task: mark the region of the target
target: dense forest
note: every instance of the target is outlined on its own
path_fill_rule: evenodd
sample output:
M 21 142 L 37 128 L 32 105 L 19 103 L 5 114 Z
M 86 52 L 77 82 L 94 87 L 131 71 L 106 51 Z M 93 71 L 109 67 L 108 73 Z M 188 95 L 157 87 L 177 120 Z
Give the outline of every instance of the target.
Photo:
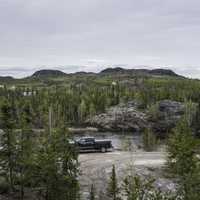
M 155 116 L 157 111 L 155 105 L 162 100 L 173 100 L 187 105 L 188 112 L 184 115 L 180 121 L 165 140 L 167 144 L 168 158 L 168 162 L 165 170 L 169 177 L 176 178 L 179 186 L 176 193 L 168 194 L 163 193 L 153 186 L 153 179 L 143 180 L 138 176 L 131 174 L 124 178 L 122 185 L 118 182 L 117 175 L 114 164 L 107 190 L 107 196 L 101 196 L 95 192 L 95 185 L 91 185 L 90 192 L 88 199 L 111 199 L 115 200 L 120 199 L 134 200 L 153 199 L 173 199 L 198 200 L 200 193 L 200 170 L 199 149 L 200 123 L 200 81 L 182 77 L 168 71 L 143 72 L 127 71 L 119 70 L 106 70 L 99 74 L 87 73 L 82 73 L 71 74 L 42 72 L 33 74 L 33 76 L 22 79 L 0 78 L 0 108 L 1 112 L 0 119 L 1 136 L 0 145 L 0 193 L 8 199 L 26 199 L 65 200 L 81 199 L 81 193 L 78 180 L 79 170 L 78 153 L 70 142 L 73 136 L 67 128 L 74 127 L 85 127 L 87 119 L 92 117 L 97 114 L 105 112 L 107 108 L 118 105 L 119 103 L 133 101 L 139 102 L 139 110 L 147 110 Z M 144 130 L 143 134 L 147 136 L 147 141 L 149 132 L 153 134 L 152 130 Z M 150 145 L 147 149 L 151 149 Z M 149 145 L 148 140 L 146 145 Z
M 188 102 L 190 101 L 198 104 L 200 95 L 200 80 L 192 80 L 175 76 L 154 76 L 136 75 L 112 74 L 107 74 L 99 75 L 83 74 L 68 75 L 64 76 L 62 75 L 48 76 L 35 76 L 24 79 L 16 79 L 12 84 L 12 81 L 2 82 L 0 93 L 1 96 L 0 103 L 7 99 L 12 104 L 13 114 L 17 124 L 18 124 L 19 116 L 21 105 L 28 104 L 31 110 L 31 115 L 32 125 L 36 128 L 44 128 L 45 121 L 51 107 L 53 115 L 53 126 L 57 126 L 59 121 L 62 120 L 69 125 L 81 125 L 88 117 L 105 111 L 108 107 L 132 100 L 138 101 L 141 105 L 141 109 L 147 109 L 161 100 L 167 99 L 182 102 Z

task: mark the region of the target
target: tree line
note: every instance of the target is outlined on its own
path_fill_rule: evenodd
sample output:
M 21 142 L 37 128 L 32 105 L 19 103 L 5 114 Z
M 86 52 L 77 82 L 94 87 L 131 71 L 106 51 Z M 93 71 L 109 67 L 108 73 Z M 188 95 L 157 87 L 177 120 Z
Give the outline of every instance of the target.
M 54 127 L 58 126 L 60 120 L 64 121 L 69 125 L 75 126 L 84 124 L 85 120 L 96 114 L 104 112 L 109 107 L 119 104 L 120 102 L 135 101 L 139 102 L 141 109 L 146 109 L 157 103 L 158 101 L 166 99 L 184 102 L 188 102 L 199 103 L 200 95 L 200 82 L 196 80 L 168 78 L 140 78 L 134 77 L 127 84 L 125 80 L 115 79 L 108 79 L 94 80 L 90 82 L 82 82 L 74 84 L 69 84 L 65 86 L 60 85 L 45 87 L 23 86 L 17 85 L 14 91 L 5 87 L 0 89 L 0 105 L 5 99 L 9 99 L 12 105 L 13 110 L 13 114 L 19 122 L 18 116 L 19 109 L 26 101 L 30 106 L 33 126 L 36 128 L 44 128 L 45 121 L 48 116 L 49 107 L 51 107 L 54 115 L 52 123 Z M 31 95 L 24 95 L 24 92 L 26 92 Z
M 69 134 L 64 124 L 61 123 L 59 127 L 51 130 L 48 124 L 44 131 L 38 135 L 33 134 L 31 115 L 31 110 L 29 105 L 25 104 L 21 107 L 19 115 L 20 124 L 17 124 L 17 130 L 16 127 L 16 120 L 13 116 L 13 109 L 11 103 L 5 100 L 1 106 L 1 122 L 2 130 L 0 144 L 0 163 L 1 185 L 0 187 L 1 193 L 9 193 L 13 199 L 18 199 L 22 200 L 33 194 L 39 199 L 52 200 L 58 199 L 62 200 L 77 199 L 78 195 L 79 187 L 77 179 L 78 173 L 78 165 L 77 154 L 73 145 L 70 144 L 69 139 Z
M 79 171 L 78 154 L 70 142 L 71 136 L 67 128 L 73 125 L 77 126 L 82 124 L 87 118 L 99 113 L 104 112 L 106 108 L 116 105 L 121 102 L 126 102 L 132 100 L 136 100 L 141 102 L 141 109 L 147 109 L 158 101 L 164 99 L 169 99 L 188 103 L 188 112 L 173 131 L 168 142 L 168 162 L 166 172 L 173 178 L 178 181 L 177 194 L 165 194 L 153 187 L 153 180 L 144 180 L 137 176 L 131 174 L 124 178 L 123 185 L 119 186 L 115 167 L 113 167 L 106 196 L 100 197 L 95 192 L 95 185 L 91 185 L 91 189 L 90 199 L 105 198 L 116 200 L 121 198 L 121 191 L 127 200 L 164 199 L 173 199 L 198 200 L 200 184 L 199 142 L 194 135 L 199 135 L 200 127 L 200 86 L 199 81 L 183 79 L 165 79 L 143 78 L 135 81 L 133 86 L 121 84 L 118 79 L 114 85 L 111 81 L 104 83 L 100 83 L 84 85 L 73 85 L 69 87 L 61 87 L 29 88 L 30 91 L 35 91 L 29 96 L 24 96 L 23 92 L 25 88 L 17 87 L 14 91 L 7 88 L 0 88 L 0 127 L 2 130 L 0 134 L 0 192 L 5 194 L 9 193 L 13 198 L 23 200 L 29 198 L 33 195 L 42 200 L 72 200 L 80 198 L 80 193 L 78 179 Z M 146 130 L 144 137 L 146 144 L 147 150 L 151 150 L 155 140 L 150 130 Z M 196 112 L 192 115 L 190 102 L 197 104 Z M 43 130 L 37 131 L 34 130 L 40 128 Z

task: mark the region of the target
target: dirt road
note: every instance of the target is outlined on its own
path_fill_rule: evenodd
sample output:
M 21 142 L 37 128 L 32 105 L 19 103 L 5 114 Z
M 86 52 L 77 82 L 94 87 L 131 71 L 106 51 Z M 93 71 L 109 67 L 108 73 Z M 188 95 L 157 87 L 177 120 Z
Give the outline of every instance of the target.
M 102 185 L 106 187 L 106 181 L 107 181 L 112 169 L 112 165 L 114 164 L 116 168 L 117 174 L 120 179 L 126 175 L 130 169 L 132 165 L 137 172 L 148 175 L 149 171 L 147 169 L 151 168 L 155 169 L 159 169 L 165 164 L 166 160 L 166 153 L 162 152 L 133 152 L 113 151 L 115 152 L 101 153 L 91 153 L 83 154 L 79 155 L 79 159 L 81 171 L 81 175 L 79 179 L 82 190 L 87 193 L 89 187 L 92 183 L 96 185 Z M 102 191 L 106 188 L 101 188 Z
M 93 153 L 81 154 L 79 157 L 79 161 L 83 170 L 88 168 L 97 170 L 101 168 L 106 168 L 113 165 L 114 163 L 117 167 L 117 165 L 126 164 L 134 164 L 134 166 L 140 166 L 138 165 L 147 166 L 160 166 L 164 164 L 166 159 L 166 154 L 163 152 L 139 152 L 133 153 L 135 152 L 131 152 L 113 151 L 115 152 L 101 153 Z

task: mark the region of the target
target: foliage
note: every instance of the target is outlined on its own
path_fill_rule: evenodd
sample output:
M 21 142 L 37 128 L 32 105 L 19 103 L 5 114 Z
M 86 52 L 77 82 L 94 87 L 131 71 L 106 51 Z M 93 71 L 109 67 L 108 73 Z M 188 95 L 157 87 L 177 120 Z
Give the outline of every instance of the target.
M 56 78 L 48 77 L 44 79 L 30 78 L 18 80 L 3 81 L 4 86 L 0 88 L 0 127 L 3 131 L 1 134 L 0 163 L 1 169 L 0 171 L 2 179 L 6 182 L 1 184 L 5 190 L 13 191 L 17 190 L 21 199 L 23 199 L 27 188 L 37 192 L 41 199 L 78 199 L 79 187 L 77 179 L 78 169 L 77 154 L 69 142 L 69 136 L 66 126 L 79 126 L 84 124 L 85 120 L 105 111 L 109 107 L 117 104 L 120 102 L 127 102 L 131 100 L 137 101 L 141 104 L 140 109 L 144 109 L 148 108 L 151 119 L 155 122 L 159 117 L 159 112 L 157 108 L 157 102 L 161 100 L 167 99 L 176 101 L 185 102 L 186 107 L 185 120 L 179 123 L 173 133 L 169 140 L 168 149 L 169 154 L 168 161 L 168 165 L 171 173 L 180 180 L 180 193 L 187 199 L 197 200 L 199 196 L 199 163 L 196 155 L 198 150 L 196 141 L 193 136 L 192 131 L 199 136 L 200 126 L 200 81 L 174 77 L 138 76 L 127 75 L 125 76 L 99 76 L 91 75 L 81 76 L 76 75 Z M 148 190 L 152 191 L 157 195 L 148 199 L 170 199 L 158 191 L 153 189 L 143 180 L 137 177 L 127 177 L 125 182 L 127 198 L 134 198 L 139 194 Z M 109 184 L 108 192 L 111 199 L 118 199 L 120 190 L 114 166 Z M 143 135 L 144 148 L 148 151 L 152 151 L 156 146 L 156 139 L 151 130 L 146 129 Z M 49 108 L 51 108 L 51 129 L 50 133 L 48 126 Z M 35 129 L 43 129 L 40 134 L 34 132 Z
M 5 101 L 1 106 L 1 122 L 3 130 L 1 134 L 0 162 L 1 166 L 1 175 L 4 181 L 1 185 L 2 189 L 4 185 L 9 187 L 9 191 L 19 193 L 19 199 L 23 200 L 27 189 L 37 191 L 40 199 L 51 200 L 57 199 L 70 200 L 78 199 L 79 195 L 79 187 L 77 179 L 78 173 L 78 165 L 77 154 L 74 148 L 74 146 L 69 143 L 69 135 L 65 125 L 60 124 L 59 128 L 54 128 L 51 132 L 49 128 L 39 136 L 36 137 L 35 132 L 33 135 L 32 122 L 32 117 L 30 104 L 27 102 L 23 103 L 18 111 L 20 122 L 18 131 L 14 129 L 15 125 L 13 117 L 13 107 L 9 101 Z
M 152 151 L 156 149 L 157 145 L 157 140 L 155 134 L 148 128 L 146 128 L 143 133 L 142 142 L 143 140 L 143 146 L 144 150 L 148 151 Z
M 143 182 L 138 176 L 134 176 L 130 175 L 132 176 L 127 176 L 124 180 L 124 185 L 125 195 L 127 198 L 127 200 L 141 200 L 145 198 L 146 194 L 146 192 L 152 189 L 152 182 L 150 181 L 143 183 Z
M 197 108 L 197 110 L 194 117 L 192 122 L 192 126 L 194 130 L 195 135 L 199 138 L 200 138 L 200 103 L 199 101 Z
M 157 121 L 159 119 L 160 115 L 158 106 L 159 106 L 157 102 L 156 104 L 154 104 L 150 106 L 149 105 L 148 112 L 149 118 L 153 121 Z
M 18 139 L 16 145 L 16 151 L 17 149 L 16 158 L 16 173 L 17 171 L 16 180 L 17 182 L 20 186 L 20 200 L 24 199 L 24 190 L 26 185 L 27 187 L 27 183 L 29 183 L 32 178 L 32 169 L 34 164 L 33 161 L 32 156 L 34 152 L 33 147 L 33 143 L 32 139 L 33 137 L 33 133 L 31 125 L 31 112 L 29 104 L 25 104 L 24 106 L 23 104 L 22 110 L 20 115 L 21 125 L 21 129 L 18 135 Z
M 199 198 L 200 192 L 199 187 L 200 189 L 200 161 L 197 155 L 198 144 L 197 141 L 192 134 L 189 124 L 187 120 L 183 119 L 177 126 L 174 130 L 174 131 L 173 135 L 169 138 L 168 147 L 168 168 L 170 172 L 171 173 L 176 177 L 177 177 L 179 181 L 180 191 L 181 196 L 183 196 L 185 200 L 196 200 Z
M 148 108 L 153 119 L 159 117 L 159 113 L 157 111 L 156 103 L 161 100 L 168 99 L 182 102 L 186 102 L 186 105 L 191 106 L 196 105 L 193 103 L 199 103 L 200 91 L 200 81 L 187 79 L 166 77 L 162 78 L 158 77 L 126 76 L 122 77 L 110 76 L 90 76 L 85 75 L 81 76 L 61 77 L 57 79 L 51 77 L 41 80 L 32 79 L 20 80 L 14 85 L 15 89 L 12 89 L 13 85 L 7 84 L 2 88 L 0 88 L 0 105 L 5 99 L 9 100 L 15 110 L 13 113 L 18 125 L 20 120 L 18 115 L 20 106 L 24 102 L 29 102 L 32 115 L 32 123 L 35 128 L 44 128 L 49 107 L 52 106 L 53 120 L 53 127 L 57 127 L 61 119 L 70 125 L 81 125 L 88 118 L 96 114 L 104 112 L 107 107 L 118 104 L 120 102 L 126 102 L 132 100 L 136 100 L 141 103 L 141 108 Z M 187 109 L 187 111 L 191 111 L 194 109 Z
M 39 152 L 36 156 L 35 161 L 35 178 L 36 178 L 35 182 L 37 183 L 35 186 L 38 191 L 43 195 L 46 200 L 55 200 L 53 199 L 62 200 L 72 200 L 78 198 L 78 191 L 79 187 L 77 182 L 78 168 L 77 155 L 74 150 L 74 147 L 70 145 L 68 139 L 66 129 L 60 129 L 53 131 L 48 137 L 44 137 L 40 147 Z
M 168 146 L 168 166 L 172 173 L 173 173 L 179 176 L 183 176 L 187 174 L 188 172 L 192 172 L 196 167 L 196 163 L 197 161 L 195 149 L 197 148 L 197 142 L 193 136 L 190 128 L 187 121 L 185 120 L 181 120 L 176 127 L 173 132 L 173 133 L 169 139 Z
M 185 119 L 186 119 L 188 124 L 191 126 L 197 111 L 197 105 L 195 104 L 190 100 L 186 102 L 185 103 Z
M 1 175 L 5 178 L 9 185 L 10 190 L 14 190 L 14 182 L 16 162 L 16 137 L 14 133 L 14 124 L 13 113 L 12 115 L 13 110 L 11 105 L 8 101 L 4 101 L 4 102 L 1 107 L 1 120 L 3 132 L 1 134 L 1 139 L 0 146 L 1 144 L 0 153 L 0 157 Z
M 123 192 L 124 198 L 125 196 L 127 200 L 178 200 L 178 194 L 166 193 L 160 190 L 153 185 L 154 183 L 154 179 L 150 177 L 142 178 L 140 176 L 132 174 L 126 176 L 123 182 L 123 186 L 124 194 Z
M 108 187 L 107 191 L 108 195 L 110 198 L 110 199 L 114 200 L 118 200 L 120 199 L 119 196 L 119 190 L 117 178 L 115 168 L 115 167 L 113 164 L 112 171 L 112 172 L 109 183 L 108 182 Z

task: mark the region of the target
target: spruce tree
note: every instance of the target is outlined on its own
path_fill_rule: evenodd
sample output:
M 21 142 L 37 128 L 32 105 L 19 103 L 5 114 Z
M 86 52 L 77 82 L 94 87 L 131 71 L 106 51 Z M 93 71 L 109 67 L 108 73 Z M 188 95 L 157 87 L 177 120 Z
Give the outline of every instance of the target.
M 8 183 L 11 191 L 15 190 L 14 189 L 15 176 L 14 171 L 14 170 L 16 166 L 16 137 L 14 132 L 14 128 L 13 109 L 11 105 L 8 101 L 4 101 L 1 107 L 1 114 L 0 119 L 3 132 L 2 132 L 0 140 L 0 146 L 1 144 L 0 153 L 0 162 L 1 170 L 2 174 Z
M 17 151 L 17 158 L 16 160 L 17 164 L 17 168 L 18 180 L 20 187 L 20 199 L 23 200 L 24 198 L 24 189 L 26 185 L 30 185 L 32 172 L 33 160 L 33 133 L 31 125 L 32 118 L 31 117 L 31 110 L 29 104 L 25 104 L 22 109 L 22 111 L 20 115 L 20 125 L 21 130 L 19 134 L 17 146 L 18 146 Z
M 192 125 L 194 129 L 195 134 L 199 139 L 200 137 L 200 102 L 199 102 L 197 107 L 197 111 L 194 118 L 193 117 Z
M 179 176 L 183 176 L 194 170 L 196 166 L 196 161 L 197 161 L 196 157 L 196 153 L 197 143 L 195 139 L 189 126 L 188 121 L 183 119 L 178 124 L 174 130 L 172 135 L 170 136 L 167 149 L 168 151 L 168 167 L 172 173 Z
M 39 187 L 45 199 L 46 200 L 55 200 L 53 199 L 62 200 L 74 200 L 78 198 L 79 194 L 79 187 L 77 179 L 78 171 L 78 164 L 77 155 L 75 150 L 73 146 L 69 143 L 69 139 L 67 129 L 61 126 L 62 127 L 55 130 L 52 130 L 51 135 L 48 137 L 43 138 L 43 140 L 36 159 L 36 169 L 35 174 L 37 178 L 36 182 L 39 183 L 35 186 L 38 188 Z
M 168 144 L 168 168 L 171 173 L 177 178 L 178 178 L 179 182 L 181 196 L 183 196 L 185 200 L 196 200 L 199 198 L 200 194 L 200 162 L 198 157 L 197 159 L 197 151 L 198 145 L 197 141 L 192 134 L 192 132 L 190 128 L 187 120 L 182 120 L 177 126 L 174 130 L 173 134 L 170 138 Z
M 84 100 L 82 100 L 79 106 L 79 121 L 82 123 L 84 120 L 86 116 L 87 108 Z
M 157 141 L 156 142 L 156 137 L 152 131 L 153 130 L 151 130 L 148 128 L 147 127 L 144 131 L 142 138 L 143 143 L 143 147 L 145 151 L 152 151 L 156 149 Z
M 95 191 L 94 184 L 92 184 L 90 189 L 90 193 L 89 200 L 95 200 Z
M 96 113 L 96 110 L 94 105 L 95 104 L 91 103 L 89 109 L 89 113 L 91 119 Z
M 112 170 L 111 176 L 109 181 L 108 186 L 107 192 L 109 197 L 111 198 L 109 199 L 115 200 L 119 200 L 119 194 L 120 190 L 119 190 L 117 178 L 115 169 L 115 165 L 113 165 Z

